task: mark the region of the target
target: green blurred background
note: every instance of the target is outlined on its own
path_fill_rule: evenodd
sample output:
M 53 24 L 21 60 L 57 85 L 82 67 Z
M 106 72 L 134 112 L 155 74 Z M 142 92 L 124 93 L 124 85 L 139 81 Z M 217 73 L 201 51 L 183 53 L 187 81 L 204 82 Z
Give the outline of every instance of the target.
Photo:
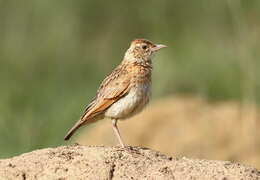
M 153 99 L 173 94 L 193 94 L 214 101 L 233 99 L 243 103 L 259 104 L 260 76 L 259 66 L 260 44 L 260 0 L 219 0 L 213 1 L 205 0 L 195 1 L 171 0 L 129 1 L 113 0 L 109 1 L 91 0 L 65 0 L 61 1 L 53 0 L 29 0 L 25 1 L 5 0 L 0 0 L 0 110 L 0 158 L 8 157 L 35 149 L 64 144 L 63 137 L 67 131 L 80 116 L 85 106 L 95 94 L 97 87 L 102 80 L 121 60 L 131 41 L 136 38 L 146 38 L 156 43 L 166 44 L 168 48 L 160 52 L 154 62 L 153 87 Z

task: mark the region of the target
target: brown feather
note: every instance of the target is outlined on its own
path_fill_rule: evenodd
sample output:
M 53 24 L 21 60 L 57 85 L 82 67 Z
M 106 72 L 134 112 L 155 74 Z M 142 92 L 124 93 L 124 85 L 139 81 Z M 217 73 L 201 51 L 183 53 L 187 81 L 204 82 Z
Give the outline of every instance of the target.
M 69 140 L 71 136 L 75 133 L 76 130 L 82 126 L 82 125 L 92 121 L 93 117 L 94 118 L 101 113 L 102 113 L 115 102 L 123 96 L 128 93 L 129 89 L 130 81 L 129 76 L 127 76 L 127 72 L 124 65 L 119 65 L 101 84 L 96 97 L 87 107 L 84 113 L 78 122 L 72 127 L 64 138 L 64 140 Z

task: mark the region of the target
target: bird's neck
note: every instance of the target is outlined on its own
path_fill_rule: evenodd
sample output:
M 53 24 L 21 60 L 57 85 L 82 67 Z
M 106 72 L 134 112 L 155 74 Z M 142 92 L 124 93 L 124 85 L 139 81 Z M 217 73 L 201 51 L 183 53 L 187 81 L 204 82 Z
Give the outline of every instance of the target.
M 139 66 L 143 66 L 141 67 L 152 69 L 152 60 L 150 59 L 145 60 L 136 58 L 134 59 L 128 59 L 124 58 L 124 61 L 123 59 L 122 64 L 125 64 Z
M 152 62 L 150 58 L 149 60 L 143 61 L 137 61 L 133 63 L 136 65 L 141 66 L 145 68 L 152 69 Z

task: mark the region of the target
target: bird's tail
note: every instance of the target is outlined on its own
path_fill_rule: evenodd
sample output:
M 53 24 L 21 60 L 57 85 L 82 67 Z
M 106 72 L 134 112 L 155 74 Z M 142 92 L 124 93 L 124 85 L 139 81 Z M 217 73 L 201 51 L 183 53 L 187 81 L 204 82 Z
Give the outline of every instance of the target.
M 75 133 L 77 129 L 81 127 L 83 124 L 85 122 L 80 119 L 69 131 L 64 138 L 64 140 L 69 140 L 74 133 Z
M 78 121 L 69 131 L 64 138 L 64 140 L 69 140 L 74 133 L 75 133 L 77 129 L 81 127 L 87 120 L 88 119 L 89 119 L 87 114 L 94 103 L 95 101 L 93 100 L 86 108 L 83 115 L 81 117 L 79 121 L 78 119 Z

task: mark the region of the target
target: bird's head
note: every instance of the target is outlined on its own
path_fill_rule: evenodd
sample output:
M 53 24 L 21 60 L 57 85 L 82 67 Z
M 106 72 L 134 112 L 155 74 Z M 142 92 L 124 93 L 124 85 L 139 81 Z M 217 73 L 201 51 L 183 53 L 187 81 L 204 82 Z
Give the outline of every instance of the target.
M 125 58 L 123 58 L 127 61 L 150 61 L 154 53 L 155 52 L 156 52 L 162 48 L 168 47 L 167 46 L 160 44 L 154 44 L 150 41 L 145 39 L 137 39 L 132 41 L 130 46 L 126 53 L 125 54 Z

